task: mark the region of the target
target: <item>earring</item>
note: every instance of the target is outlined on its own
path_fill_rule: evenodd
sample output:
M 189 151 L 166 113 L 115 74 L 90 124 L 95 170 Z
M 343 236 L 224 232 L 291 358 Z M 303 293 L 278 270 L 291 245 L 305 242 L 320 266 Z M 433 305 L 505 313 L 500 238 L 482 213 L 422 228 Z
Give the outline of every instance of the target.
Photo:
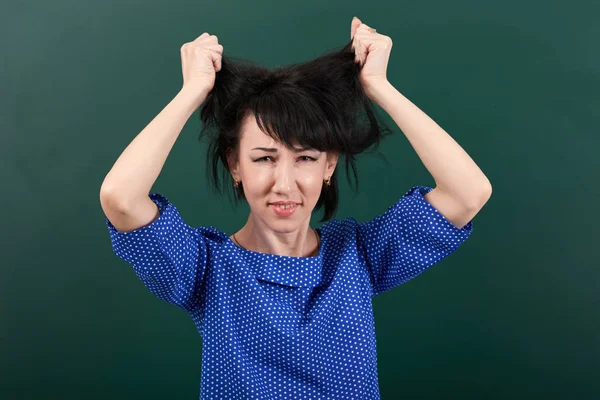
M 324 180 L 324 183 L 328 186 L 330 186 L 330 178 L 332 177 L 330 177 L 326 180 Z
M 234 179 L 234 187 L 237 188 L 238 188 L 239 184 L 239 182 L 238 181 Z

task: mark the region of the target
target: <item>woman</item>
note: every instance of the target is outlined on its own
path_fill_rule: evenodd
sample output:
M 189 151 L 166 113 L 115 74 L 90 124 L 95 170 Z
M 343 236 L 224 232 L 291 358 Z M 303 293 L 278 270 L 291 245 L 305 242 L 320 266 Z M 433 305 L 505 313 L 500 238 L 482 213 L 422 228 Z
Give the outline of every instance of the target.
M 351 27 L 351 41 L 343 50 L 306 63 L 273 70 L 227 60 L 216 37 L 206 33 L 181 48 L 184 87 L 173 101 L 140 133 L 119 158 L 103 182 L 101 200 L 115 253 L 133 266 L 135 273 L 153 294 L 188 311 L 203 339 L 200 399 L 379 398 L 372 298 L 409 280 L 455 251 L 472 232 L 472 219 L 491 195 L 491 184 L 464 151 L 444 131 L 390 85 L 385 74 L 392 42 L 354 17 Z M 148 194 L 185 122 L 201 104 L 202 136 L 213 128 L 207 160 L 215 187 L 219 190 L 218 167 L 222 166 L 236 191 L 236 200 L 248 201 L 251 211 L 246 224 L 231 236 L 212 226 L 191 227 L 183 221 L 176 207 L 160 193 Z M 357 176 L 353 158 L 392 132 L 378 121 L 370 101 L 375 101 L 393 117 L 436 180 L 437 187 L 415 186 L 374 220 L 358 223 L 354 218 L 332 219 L 338 204 L 336 165 L 341 154 Z M 315 229 L 309 226 L 312 211 L 323 207 L 325 224 Z M 358 120 L 364 110 L 368 123 Z

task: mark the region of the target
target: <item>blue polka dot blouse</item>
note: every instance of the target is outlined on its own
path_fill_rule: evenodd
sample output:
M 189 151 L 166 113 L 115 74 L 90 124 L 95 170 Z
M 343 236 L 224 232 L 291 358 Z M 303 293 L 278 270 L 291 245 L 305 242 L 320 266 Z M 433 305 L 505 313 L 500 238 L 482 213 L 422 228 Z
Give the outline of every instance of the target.
M 183 221 L 176 207 L 165 197 L 158 193 L 148 194 L 160 211 L 160 217 L 150 224 L 130 232 L 120 232 L 106 219 L 114 252 L 129 264 L 146 287 L 158 297 L 187 311 L 192 318 L 202 339 L 202 360 L 199 399 L 380 399 L 377 370 L 376 343 L 372 297 L 394 288 L 415 277 L 453 252 L 471 234 L 473 220 L 459 230 L 422 196 L 433 189 L 426 186 L 415 186 L 385 212 L 369 221 L 359 223 L 352 217 L 330 220 L 317 229 L 322 239 L 318 255 L 311 257 L 297 257 L 261 253 L 243 249 L 231 241 L 228 234 L 210 226 L 191 227 Z

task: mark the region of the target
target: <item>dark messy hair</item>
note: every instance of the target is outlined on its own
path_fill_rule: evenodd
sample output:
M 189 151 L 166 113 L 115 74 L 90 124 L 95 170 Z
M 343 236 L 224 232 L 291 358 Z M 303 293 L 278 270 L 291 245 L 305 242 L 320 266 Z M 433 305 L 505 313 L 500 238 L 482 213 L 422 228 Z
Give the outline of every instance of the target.
M 371 147 L 376 150 L 380 140 L 393 132 L 379 118 L 371 101 L 363 90 L 359 77 L 362 66 L 355 62 L 355 55 L 351 41 L 340 50 L 330 51 L 308 62 L 269 69 L 243 59 L 223 56 L 221 69 L 217 72 L 214 86 L 201 106 L 200 117 L 203 126 L 200 133 L 199 140 L 205 135 L 210 137 L 206 161 L 206 173 L 214 188 L 222 194 L 224 188 L 230 189 L 234 186 L 227 159 L 228 151 L 232 151 L 237 160 L 242 126 L 246 118 L 253 115 L 259 128 L 266 134 L 291 150 L 297 142 L 300 146 L 338 154 L 346 159 L 346 175 L 351 166 L 358 191 L 358 179 L 355 162 L 355 156 Z M 338 204 L 337 167 L 328 186 L 324 184 L 316 206 L 317 210 L 324 206 L 324 216 L 320 222 L 331 219 L 335 215 Z M 241 199 L 246 200 L 242 181 L 237 187 L 236 206 Z M 221 187 L 219 180 L 219 165 L 223 166 L 223 179 L 232 183 Z

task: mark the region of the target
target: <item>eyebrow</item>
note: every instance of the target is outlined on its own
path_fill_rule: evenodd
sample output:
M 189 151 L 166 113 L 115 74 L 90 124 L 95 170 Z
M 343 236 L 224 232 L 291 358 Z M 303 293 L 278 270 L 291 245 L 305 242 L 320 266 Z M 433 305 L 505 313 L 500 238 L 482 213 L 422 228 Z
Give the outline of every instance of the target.
M 257 147 L 250 150 L 261 150 L 267 152 L 278 152 L 278 149 L 274 148 Z M 297 153 L 300 152 L 307 150 L 314 150 L 308 147 L 296 147 L 292 149 L 294 150 L 293 151 Z

